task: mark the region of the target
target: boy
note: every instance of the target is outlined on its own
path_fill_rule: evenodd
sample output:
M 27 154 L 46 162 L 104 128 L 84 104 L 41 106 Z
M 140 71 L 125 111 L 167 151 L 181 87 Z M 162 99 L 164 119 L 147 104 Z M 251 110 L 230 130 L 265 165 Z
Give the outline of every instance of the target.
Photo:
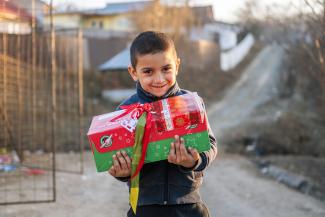
M 209 212 L 201 200 L 199 192 L 199 187 L 202 183 L 203 171 L 215 158 L 217 154 L 216 140 L 209 127 L 209 134 L 211 146 L 210 150 L 199 154 L 194 148 L 185 148 L 183 139 L 176 135 L 175 140 L 171 145 L 168 160 L 160 161 L 143 165 L 140 175 L 140 179 L 139 183 L 140 189 L 136 216 L 133 212 L 131 208 L 126 216 L 131 217 L 137 216 L 142 217 L 193 217 L 205 217 L 209 216 Z M 176 80 L 178 72 L 180 61 L 177 55 L 173 41 L 163 33 L 148 31 L 140 34 L 135 38 L 130 48 L 131 64 L 128 69 L 131 76 L 136 83 L 137 93 L 126 100 L 120 105 L 127 105 L 135 103 L 147 103 L 169 97 L 181 95 L 189 92 L 178 87 Z M 109 169 L 109 173 L 121 181 L 130 181 L 131 167 L 131 160 L 127 154 L 122 151 L 113 156 L 113 166 Z

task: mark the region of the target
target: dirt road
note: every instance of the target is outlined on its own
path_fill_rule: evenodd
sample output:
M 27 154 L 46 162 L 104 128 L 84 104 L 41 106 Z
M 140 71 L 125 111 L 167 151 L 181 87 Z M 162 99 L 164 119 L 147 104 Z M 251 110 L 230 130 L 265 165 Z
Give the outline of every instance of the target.
M 260 105 L 261 105 L 269 100 L 277 94 L 277 85 L 281 75 L 281 70 L 280 69 L 284 56 L 284 49 L 277 45 L 269 46 L 264 48 L 242 74 L 241 78 L 234 84 L 232 88 L 228 90 L 223 99 L 219 102 L 209 107 L 208 112 L 211 126 L 217 134 L 219 136 L 221 136 L 222 131 L 237 125 L 248 119 L 250 114 Z
M 219 159 L 208 170 L 205 175 L 205 181 L 201 191 L 203 199 L 205 200 L 210 210 L 212 217 L 300 217 L 321 217 L 325 216 L 325 204 L 309 196 L 304 195 L 281 184 L 261 176 L 255 165 L 244 157 L 236 155 L 221 155 Z
M 325 205 L 311 197 L 299 193 L 271 180 L 262 177 L 251 162 L 245 158 L 237 155 L 227 155 L 221 154 L 218 159 L 206 172 L 203 186 L 201 189 L 203 199 L 209 207 L 212 217 L 291 217 L 321 217 L 325 216 Z M 87 153 L 85 160 L 85 173 L 83 176 L 63 173 L 57 173 L 57 200 L 55 203 L 41 204 L 18 205 L 0 206 L 0 217 L 87 217 L 91 216 L 102 217 L 124 217 L 128 207 L 128 199 L 127 188 L 124 184 L 117 181 L 105 173 L 100 174 L 96 173 L 91 153 Z

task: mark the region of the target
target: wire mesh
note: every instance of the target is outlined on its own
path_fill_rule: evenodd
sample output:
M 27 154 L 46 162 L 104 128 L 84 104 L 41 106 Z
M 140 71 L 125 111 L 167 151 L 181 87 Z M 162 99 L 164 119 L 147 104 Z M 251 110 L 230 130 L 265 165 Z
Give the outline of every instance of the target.
M 49 32 L 38 30 L 32 20 L 31 31 L 27 34 L 11 34 L 4 32 L 0 33 L 0 205 L 7 204 L 46 202 L 54 201 L 56 197 L 55 179 L 56 171 L 60 171 L 72 173 L 83 173 L 83 142 L 82 137 L 83 95 L 82 68 L 83 64 L 82 55 L 82 34 L 80 30 L 58 31 L 53 30 Z
M 43 59 L 44 57 L 48 59 L 48 55 L 36 57 L 35 50 L 32 49 L 32 35 L 15 35 L 4 33 L 0 35 L 0 69 L 0 95 L 1 101 L 0 147 L 0 204 L 39 201 L 50 201 L 54 199 L 53 191 L 55 191 L 53 171 L 55 167 L 53 157 L 55 153 L 50 138 L 52 124 L 51 113 L 52 113 L 51 100 L 51 71 L 49 67 L 48 60 Z M 49 51 L 48 45 L 50 40 L 48 36 L 40 35 L 34 45 L 37 44 L 44 44 L 45 51 Z
M 77 30 L 65 30 L 63 31 L 57 31 L 56 39 L 56 43 L 57 85 L 57 121 L 56 136 L 57 168 L 58 171 L 62 171 L 80 173 L 83 171 L 82 158 L 83 160 L 83 141 L 81 137 L 84 133 L 82 131 L 83 102 L 82 65 L 82 33 Z

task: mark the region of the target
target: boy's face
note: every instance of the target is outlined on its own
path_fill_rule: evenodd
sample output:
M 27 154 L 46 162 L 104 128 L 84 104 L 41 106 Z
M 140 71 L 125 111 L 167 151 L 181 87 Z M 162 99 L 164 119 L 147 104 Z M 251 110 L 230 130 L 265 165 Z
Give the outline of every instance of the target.
M 138 55 L 136 68 L 129 66 L 128 70 L 134 81 L 139 81 L 143 89 L 148 92 L 155 96 L 160 97 L 164 95 L 168 90 L 171 87 L 175 84 L 180 62 L 180 59 L 176 57 L 176 55 L 170 48 L 168 50 L 152 54 Z

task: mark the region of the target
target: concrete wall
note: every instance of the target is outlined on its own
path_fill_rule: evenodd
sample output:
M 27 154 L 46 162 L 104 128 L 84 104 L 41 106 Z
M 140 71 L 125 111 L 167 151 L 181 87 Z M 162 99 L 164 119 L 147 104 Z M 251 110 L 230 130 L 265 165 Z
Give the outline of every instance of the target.
M 236 65 L 240 63 L 248 53 L 251 48 L 254 44 L 255 40 L 252 34 L 248 34 L 238 45 L 230 50 L 226 51 L 222 51 L 220 55 L 220 64 L 221 68 L 223 71 L 227 71 L 233 69 Z

